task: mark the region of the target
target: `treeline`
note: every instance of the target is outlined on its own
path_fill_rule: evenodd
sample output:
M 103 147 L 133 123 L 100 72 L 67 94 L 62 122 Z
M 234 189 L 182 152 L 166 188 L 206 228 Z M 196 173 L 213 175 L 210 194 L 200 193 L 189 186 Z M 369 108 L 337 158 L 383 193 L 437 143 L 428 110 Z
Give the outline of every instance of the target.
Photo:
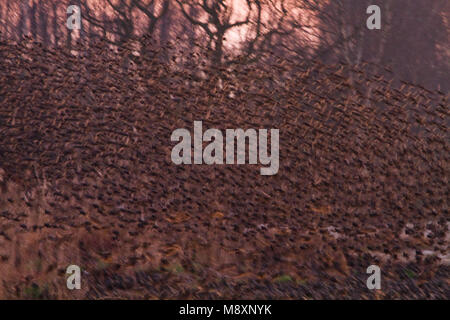
M 396 78 L 420 84 L 446 92 L 450 89 L 449 73 L 450 74 L 449 22 L 450 2 L 443 0 L 385 0 L 380 3 L 382 24 L 381 30 L 367 30 L 366 25 L 366 9 L 374 1 L 339 0 L 335 1 L 301 0 L 131 0 L 6 0 L 0 2 L 0 39 L 17 41 L 27 35 L 41 42 L 45 47 L 72 46 L 79 40 L 89 47 L 97 40 L 102 39 L 114 46 L 119 46 L 134 40 L 141 55 L 150 50 L 163 49 L 162 55 L 167 59 L 175 55 L 178 60 L 185 60 L 202 48 L 202 59 L 216 65 L 228 65 L 244 57 L 250 61 L 263 61 L 268 57 L 272 60 L 274 55 L 302 60 L 318 60 L 329 63 L 343 62 L 357 66 L 367 62 L 390 67 Z M 82 27 L 80 31 L 70 30 L 66 27 L 68 5 L 78 5 L 82 11 Z M 150 48 L 148 42 L 142 39 L 152 39 Z

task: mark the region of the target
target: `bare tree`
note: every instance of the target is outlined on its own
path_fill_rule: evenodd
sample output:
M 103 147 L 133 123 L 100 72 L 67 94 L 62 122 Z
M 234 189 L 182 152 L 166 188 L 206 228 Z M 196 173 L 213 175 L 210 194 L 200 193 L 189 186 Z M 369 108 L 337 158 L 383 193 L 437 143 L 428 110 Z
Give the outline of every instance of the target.
M 1 40 L 6 36 L 2 35 L 5 33 L 6 25 L 4 15 L 4 10 L 6 9 L 1 3 L 0 6 L 0 21 L 2 21 L 2 25 L 0 25 L 0 40 Z
M 280 55 L 285 55 L 290 51 L 294 51 L 298 40 L 302 37 L 299 33 L 304 26 L 298 21 L 298 17 L 294 12 L 303 5 L 301 0 L 293 3 L 285 0 L 269 0 L 267 1 L 254 1 L 254 13 L 250 22 L 244 47 L 244 55 L 248 58 L 255 60 L 259 59 L 262 53 L 267 52 L 276 52 Z
M 245 19 L 239 21 L 231 22 L 234 11 L 233 4 L 222 0 L 217 1 L 199 0 L 176 0 L 183 14 L 187 20 L 195 26 L 199 27 L 208 35 L 208 44 L 207 46 L 213 50 L 213 55 L 212 62 L 217 65 L 221 65 L 224 52 L 224 45 L 225 35 L 230 29 L 250 23 L 249 22 L 252 9 L 252 1 L 248 0 L 246 2 L 247 15 Z M 196 8 L 200 13 L 200 17 L 205 15 L 206 19 L 196 18 L 190 15 L 192 8 Z
M 29 11 L 30 21 L 30 28 L 31 34 L 34 40 L 37 40 L 37 37 L 39 32 L 37 24 L 37 3 L 33 0 Z
M 316 53 L 316 57 L 327 62 L 334 62 L 345 61 L 345 63 L 357 66 L 364 62 L 369 62 L 368 66 L 372 71 L 383 72 L 379 66 L 390 66 L 396 78 L 424 84 L 435 87 L 440 86 L 448 86 L 448 64 L 446 68 L 438 48 L 448 42 L 449 31 L 444 22 L 443 13 L 448 2 L 444 0 L 438 0 L 430 2 L 401 0 L 386 0 L 379 4 L 381 11 L 381 30 L 369 30 L 366 26 L 366 8 L 373 3 L 366 0 L 362 1 L 340 0 L 329 2 L 325 5 L 316 0 L 305 0 L 312 10 L 316 12 L 320 20 L 321 44 Z M 370 85 L 367 91 L 370 97 L 371 90 Z
M 167 1 L 167 13 L 161 18 L 160 37 L 160 42 L 163 47 L 169 40 L 170 36 L 170 32 L 172 21 L 173 12 L 174 8 L 171 6 L 169 1 Z
M 46 48 L 49 44 L 49 39 L 48 20 L 49 17 L 47 8 L 42 5 L 40 6 L 39 7 L 39 27 L 42 39 L 43 44 Z
M 26 27 L 26 23 L 28 12 L 28 2 L 26 1 L 24 1 L 20 3 L 20 7 L 19 20 L 16 29 L 17 38 L 20 40 L 27 31 Z
M 154 0 L 144 1 L 146 0 L 106 0 L 109 10 L 113 13 L 100 15 L 95 12 L 87 3 L 83 3 L 84 17 L 93 26 L 101 30 L 104 35 L 111 35 L 104 40 L 116 45 L 120 45 L 137 35 L 138 23 L 135 17 L 136 12 L 146 17 L 147 23 L 143 28 L 143 35 L 153 35 L 157 22 L 166 14 L 169 7 L 169 0 L 163 0 L 160 10 L 154 10 L 158 1 Z
M 57 46 L 59 45 L 59 39 L 60 41 L 59 33 L 58 14 L 58 1 L 53 1 L 52 4 L 52 31 L 54 39 L 54 45 Z

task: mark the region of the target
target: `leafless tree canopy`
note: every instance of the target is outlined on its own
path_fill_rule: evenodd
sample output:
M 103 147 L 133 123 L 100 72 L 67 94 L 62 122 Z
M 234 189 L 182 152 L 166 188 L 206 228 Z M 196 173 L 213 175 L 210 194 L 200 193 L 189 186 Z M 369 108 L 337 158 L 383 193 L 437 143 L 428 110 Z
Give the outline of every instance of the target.
M 176 51 L 185 53 L 177 61 L 185 59 L 188 52 L 193 52 L 195 46 L 210 52 L 203 57 L 216 65 L 233 63 L 238 55 L 248 61 L 263 60 L 268 53 L 304 61 L 316 59 L 329 63 L 342 61 L 359 66 L 363 61 L 391 67 L 396 78 L 417 83 L 444 91 L 449 91 L 449 3 L 444 0 L 428 1 L 414 0 L 383 1 L 381 5 L 383 29 L 379 31 L 368 30 L 365 26 L 366 10 L 371 1 L 260 0 L 211 1 L 207 0 L 78 0 L 69 4 L 78 4 L 82 9 L 82 31 L 71 32 L 65 26 L 68 1 L 6 0 L 0 3 L 1 39 L 19 41 L 25 34 L 47 46 L 70 46 L 80 40 L 92 45 L 95 40 L 102 39 L 113 45 L 120 45 L 132 40 L 140 44 L 138 49 L 143 54 L 158 47 L 165 52 L 166 59 Z M 169 43 L 173 45 L 171 51 L 167 48 Z

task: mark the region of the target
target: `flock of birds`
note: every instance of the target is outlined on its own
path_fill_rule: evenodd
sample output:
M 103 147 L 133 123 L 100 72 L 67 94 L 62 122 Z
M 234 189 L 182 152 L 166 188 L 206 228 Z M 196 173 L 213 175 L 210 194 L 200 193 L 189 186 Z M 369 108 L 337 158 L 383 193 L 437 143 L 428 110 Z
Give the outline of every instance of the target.
M 159 298 L 449 298 L 450 261 L 449 250 L 449 112 L 448 94 L 423 88 L 410 83 L 390 80 L 388 68 L 371 73 L 365 66 L 331 65 L 278 58 L 256 65 L 241 61 L 222 69 L 202 65 L 201 77 L 196 76 L 200 67 L 163 62 L 155 55 L 129 58 L 132 53 L 126 48 L 114 54 L 100 45 L 74 53 L 47 49 L 30 41 L 18 44 L 0 43 L 0 275 L 0 297 L 58 297 L 103 298 L 112 297 Z M 197 119 L 207 128 L 280 129 L 280 166 L 277 176 L 260 176 L 258 165 L 174 165 L 171 160 L 171 133 L 178 128 L 191 128 Z M 87 285 L 78 293 L 66 291 L 63 272 L 70 263 L 82 266 Z M 368 291 L 366 267 L 376 264 L 382 271 L 382 290 Z M 202 58 L 193 54 L 191 61 Z

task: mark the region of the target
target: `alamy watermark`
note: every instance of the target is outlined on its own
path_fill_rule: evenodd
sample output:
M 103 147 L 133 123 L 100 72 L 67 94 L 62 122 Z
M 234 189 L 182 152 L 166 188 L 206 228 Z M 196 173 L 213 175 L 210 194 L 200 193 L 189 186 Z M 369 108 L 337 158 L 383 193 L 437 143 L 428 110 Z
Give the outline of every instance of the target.
M 222 131 L 215 129 L 208 129 L 203 134 L 202 121 L 194 121 L 194 135 L 193 139 L 194 149 L 194 164 L 205 164 L 209 165 L 216 164 L 235 164 L 235 153 L 237 154 L 236 164 L 246 164 L 246 140 L 249 140 L 248 149 L 248 164 L 257 164 L 259 158 L 260 164 L 269 166 L 260 169 L 260 175 L 273 175 L 277 174 L 279 167 L 279 129 L 270 129 L 271 144 L 271 151 L 269 156 L 268 151 L 268 129 L 259 129 L 258 132 L 254 129 L 225 129 L 225 141 L 226 156 L 224 160 L 223 147 L 223 136 Z M 192 143 L 191 133 L 186 129 L 175 129 L 171 136 L 171 141 L 181 141 L 173 147 L 171 154 L 172 161 L 176 164 L 192 164 L 191 149 Z M 203 141 L 210 142 L 202 151 Z M 237 139 L 237 151 L 235 152 L 235 142 Z
M 75 5 L 70 5 L 67 9 L 67 14 L 70 15 L 67 20 L 67 28 L 70 30 L 80 30 L 81 28 L 81 9 L 79 6 Z
M 381 289 L 381 270 L 379 266 L 375 265 L 371 265 L 367 268 L 366 273 L 372 275 L 368 277 L 368 278 L 366 282 L 367 288 L 370 290 L 377 289 Z
M 66 285 L 69 290 L 73 290 L 75 289 L 80 290 L 81 288 L 81 270 L 79 266 L 75 265 L 70 265 L 66 270 L 66 274 L 70 274 L 67 278 Z
M 371 30 L 377 29 L 377 30 L 381 29 L 381 10 L 379 6 L 377 5 L 371 5 L 367 8 L 366 13 L 370 15 L 367 20 L 366 24 L 368 29 Z

